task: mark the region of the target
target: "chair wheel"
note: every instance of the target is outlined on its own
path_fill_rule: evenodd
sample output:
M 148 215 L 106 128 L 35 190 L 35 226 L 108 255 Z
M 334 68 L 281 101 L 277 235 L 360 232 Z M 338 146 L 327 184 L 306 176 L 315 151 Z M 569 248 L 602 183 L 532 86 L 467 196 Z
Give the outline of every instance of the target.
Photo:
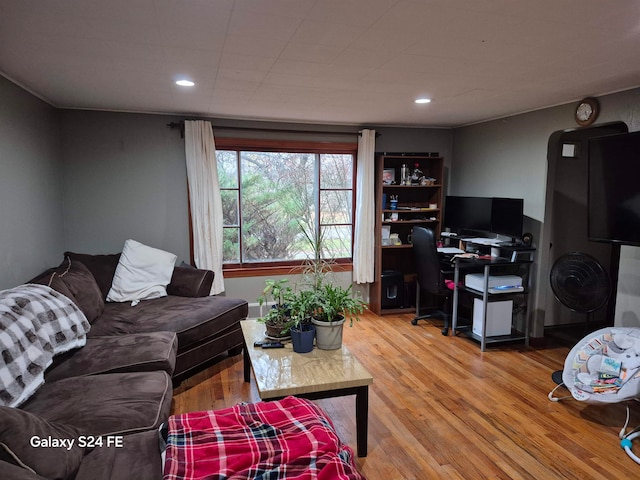
M 443 328 L 441 331 L 442 335 L 444 336 L 448 336 L 448 328 Z
M 411 322 L 411 324 L 415 326 L 416 325 L 418 324 L 418 319 L 412 319 Z

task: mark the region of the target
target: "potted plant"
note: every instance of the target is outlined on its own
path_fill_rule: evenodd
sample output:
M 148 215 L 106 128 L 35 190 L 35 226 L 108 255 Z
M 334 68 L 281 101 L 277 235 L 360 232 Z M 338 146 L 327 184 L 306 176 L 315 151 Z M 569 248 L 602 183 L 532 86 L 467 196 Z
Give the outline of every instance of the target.
M 325 283 L 316 291 L 317 299 L 317 309 L 312 321 L 316 328 L 316 341 L 318 348 L 328 350 L 341 348 L 342 342 L 342 332 L 344 323 L 349 318 L 351 326 L 354 320 L 359 320 L 359 314 L 363 313 L 366 304 L 359 296 L 353 294 L 351 285 L 347 288 L 329 283 Z
M 262 295 L 257 299 L 261 308 L 271 300 L 273 303 L 267 314 L 257 320 L 265 324 L 267 338 L 280 339 L 288 337 L 290 333 L 290 328 L 294 323 L 291 316 L 291 312 L 288 303 L 292 296 L 292 291 L 288 284 L 288 279 L 282 279 L 278 280 L 266 280 Z
M 301 272 L 302 279 L 301 284 L 304 288 L 318 292 L 324 283 L 330 281 L 330 276 L 332 273 L 335 260 L 322 258 L 322 254 L 324 241 L 324 233 L 309 233 L 301 223 L 300 225 L 303 234 L 312 251 L 303 262 Z
M 314 290 L 302 290 L 292 295 L 288 304 L 291 314 L 292 324 L 290 329 L 293 347 L 294 352 L 305 353 L 312 351 L 314 345 L 315 331 L 315 327 L 311 321 L 313 316 L 317 309 L 317 297 Z

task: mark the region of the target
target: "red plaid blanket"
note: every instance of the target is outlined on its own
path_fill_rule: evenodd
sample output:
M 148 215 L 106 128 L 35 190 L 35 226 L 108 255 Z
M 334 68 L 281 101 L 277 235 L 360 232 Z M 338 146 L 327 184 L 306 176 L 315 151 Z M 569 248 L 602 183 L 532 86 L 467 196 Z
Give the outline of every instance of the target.
M 341 442 L 331 421 L 318 406 L 309 401 L 293 397 L 288 397 L 280 401 L 240 404 L 230 408 L 214 411 L 194 412 L 170 417 L 168 423 L 168 436 L 164 474 L 164 480 L 219 479 L 262 479 L 266 480 L 301 479 L 335 480 L 340 479 L 365 480 L 355 466 L 352 449 Z

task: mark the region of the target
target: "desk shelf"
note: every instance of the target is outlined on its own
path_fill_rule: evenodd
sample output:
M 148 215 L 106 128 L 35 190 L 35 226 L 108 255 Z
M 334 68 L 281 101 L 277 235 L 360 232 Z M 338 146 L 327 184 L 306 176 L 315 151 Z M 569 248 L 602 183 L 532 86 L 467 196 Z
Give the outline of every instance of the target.
M 505 344 L 503 343 L 513 342 L 528 341 L 528 336 L 524 333 L 512 329 L 512 333 L 508 335 L 492 336 L 485 336 L 484 339 L 485 344 L 490 345 Z M 480 343 L 483 341 L 483 337 L 474 333 L 472 330 L 472 326 L 468 325 L 456 327 L 456 332 L 460 333 Z
M 530 267 L 533 262 L 532 258 L 525 259 L 521 258 L 514 258 L 466 259 L 460 258 L 455 261 L 454 281 L 457 286 L 454 290 L 452 324 L 453 333 L 461 333 L 479 342 L 483 352 L 490 345 L 523 340 L 528 347 L 529 341 L 529 316 L 527 310 L 528 304 L 529 280 Z M 486 285 L 493 268 L 504 274 L 518 272 L 522 278 L 524 290 L 515 292 L 488 293 L 464 286 L 460 286 L 460 272 L 470 273 L 479 270 L 483 272 Z M 511 335 L 488 336 L 483 333 L 487 331 L 487 313 L 489 303 L 502 301 L 513 300 L 514 304 L 511 321 Z M 460 294 L 465 294 L 482 300 L 484 312 L 482 335 L 475 334 L 467 318 L 464 325 L 458 325 L 459 319 Z M 521 310 L 524 314 L 524 332 L 521 332 L 513 327 L 513 312 Z M 516 301 L 520 299 L 520 306 Z
M 489 302 L 494 301 L 511 300 L 515 297 L 520 297 L 529 293 L 529 289 L 526 285 L 523 290 L 511 291 L 512 292 L 507 291 L 499 293 L 489 293 L 488 298 Z M 481 298 L 484 292 L 464 286 L 460 286 L 458 290 L 462 292 L 467 292 L 471 294 Z

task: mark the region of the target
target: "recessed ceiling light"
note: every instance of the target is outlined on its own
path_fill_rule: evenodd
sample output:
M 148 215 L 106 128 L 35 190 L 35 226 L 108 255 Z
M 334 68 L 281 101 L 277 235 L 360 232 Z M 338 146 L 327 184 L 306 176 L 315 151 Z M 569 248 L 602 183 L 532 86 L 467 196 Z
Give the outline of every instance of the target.
M 184 79 L 180 80 L 178 80 L 177 79 L 176 84 L 180 86 L 191 87 L 195 85 L 196 84 L 192 81 Z
M 431 99 L 429 98 L 419 98 L 415 100 L 416 105 L 417 104 L 426 104 L 431 102 Z

